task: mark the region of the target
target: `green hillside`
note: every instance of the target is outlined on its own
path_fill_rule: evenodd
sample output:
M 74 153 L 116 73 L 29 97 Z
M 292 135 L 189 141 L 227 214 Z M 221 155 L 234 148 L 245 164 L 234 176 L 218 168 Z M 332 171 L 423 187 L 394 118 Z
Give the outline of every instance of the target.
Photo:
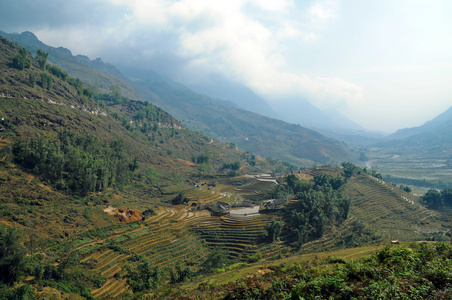
M 154 79 L 155 80 L 133 81 L 134 86 L 143 98 L 163 108 L 184 123 L 187 127 L 205 132 L 209 136 L 224 142 L 232 142 L 242 149 L 246 150 L 264 157 L 272 157 L 299 165 L 311 165 L 315 162 L 324 164 L 351 160 L 352 156 L 345 145 L 336 140 L 328 138 L 312 130 L 278 120 L 262 116 L 258 114 L 238 109 L 209 97 L 195 93 L 184 87 L 167 83 L 162 80 Z
M 151 103 L 131 100 L 113 91 L 106 93 L 96 92 L 55 65 L 46 63 L 45 52 L 38 51 L 36 56 L 6 39 L 0 39 L 0 299 L 47 299 L 51 298 L 88 299 L 193 298 L 210 291 L 209 297 L 252 298 L 252 292 L 242 286 L 250 277 L 214 292 L 207 282 L 225 283 L 221 276 L 237 272 L 234 278 L 239 279 L 252 268 L 261 268 L 268 278 L 264 285 L 256 287 L 256 292 L 267 294 L 268 283 L 280 275 L 281 292 L 293 295 L 309 294 L 311 290 L 297 281 L 301 278 L 307 282 L 316 279 L 300 271 L 297 254 L 324 252 L 343 249 L 331 255 L 359 256 L 372 250 L 353 248 L 359 245 L 379 244 L 394 239 L 405 241 L 447 239 L 449 225 L 444 216 L 419 205 L 415 197 L 372 177 L 363 170 L 350 163 L 344 163 L 342 168 L 323 167 L 292 174 L 293 166 L 264 158 L 237 149 L 234 145 L 221 143 L 184 127 L 181 122 Z M 450 284 L 449 273 L 422 274 L 434 285 L 429 291 L 446 295 Z M 338 291 L 326 283 L 319 286 L 327 296 Z M 410 260 L 411 252 L 425 250 L 412 247 L 403 258 Z M 292 270 L 278 259 L 295 262 Z M 326 281 L 321 268 L 311 271 Z M 387 284 L 389 276 L 374 277 Z M 391 257 L 391 250 L 383 250 L 383 257 Z M 332 257 L 328 262 L 343 263 L 340 259 Z M 450 250 L 433 249 L 442 255 Z M 338 275 L 342 288 L 346 279 Z M 321 264 L 313 255 L 309 259 Z
M 61 47 L 57 48 L 49 46 L 43 43 L 31 32 L 24 32 L 20 34 L 11 33 L 11 34 L 0 31 L 0 35 L 13 41 L 35 54 L 39 48 L 49 53 L 48 61 L 57 65 L 71 76 L 80 79 L 92 88 L 102 92 L 108 92 L 111 86 L 116 85 L 120 87 L 123 95 L 131 99 L 141 99 L 137 92 L 123 79 L 121 74 L 114 66 L 105 63 L 100 59 L 90 60 L 88 57 L 79 55 L 73 56 L 70 50 Z
M 88 84 L 96 91 L 107 92 L 111 86 L 119 86 L 123 94 L 129 98 L 136 99 L 142 98 L 162 108 L 179 120 L 188 128 L 203 132 L 208 136 L 222 142 L 228 143 L 232 142 L 242 149 L 264 157 L 271 157 L 297 165 L 310 166 L 316 162 L 321 164 L 342 162 L 355 159 L 344 144 L 334 139 L 326 137 L 312 130 L 247 111 L 238 109 L 224 101 L 199 94 L 188 89 L 179 84 L 172 83 L 151 72 L 133 75 L 133 81 L 129 81 L 113 66 L 105 63 L 98 59 L 92 61 L 83 56 L 73 56 L 68 49 L 51 47 L 40 42 L 33 33 L 11 34 L 0 32 L 3 35 L 13 40 L 34 53 L 40 48 L 48 52 L 50 61 L 61 67 L 64 71 Z

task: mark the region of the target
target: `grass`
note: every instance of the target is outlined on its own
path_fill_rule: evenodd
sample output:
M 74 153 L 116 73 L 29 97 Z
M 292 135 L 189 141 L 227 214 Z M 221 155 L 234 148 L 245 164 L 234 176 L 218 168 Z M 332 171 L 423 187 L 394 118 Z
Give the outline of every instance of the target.
M 351 248 L 346 249 L 323 252 L 312 253 L 300 255 L 296 255 L 285 258 L 268 261 L 267 259 L 264 263 L 257 263 L 246 266 L 244 266 L 220 273 L 211 275 L 206 278 L 195 283 L 187 283 L 183 288 L 189 289 L 199 285 L 200 282 L 213 285 L 224 284 L 236 281 L 236 280 L 244 278 L 250 275 L 257 274 L 259 270 L 273 268 L 271 267 L 282 266 L 286 268 L 305 262 L 311 262 L 315 261 L 319 262 L 324 259 L 330 256 L 336 256 L 348 260 L 357 259 L 373 253 L 378 249 L 383 247 L 381 246 L 367 246 L 363 247 Z

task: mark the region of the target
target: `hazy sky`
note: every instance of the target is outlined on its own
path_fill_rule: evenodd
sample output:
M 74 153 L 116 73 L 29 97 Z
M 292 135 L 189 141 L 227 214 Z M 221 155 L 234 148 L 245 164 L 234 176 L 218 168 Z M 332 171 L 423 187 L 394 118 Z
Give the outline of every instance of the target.
M 86 54 L 92 59 L 99 57 L 118 66 L 129 64 L 151 68 L 184 83 L 195 83 L 211 73 L 219 74 L 242 82 L 272 104 L 283 99 L 305 98 L 321 109 L 334 108 L 366 128 L 391 132 L 399 128 L 418 126 L 452 106 L 452 1 L 427 0 L 423 1 L 409 0 L 311 0 L 307 1 L 275 0 L 167 0 L 0 0 L 0 30 L 11 32 L 32 31 L 44 42 L 52 46 L 69 48 L 75 54 Z

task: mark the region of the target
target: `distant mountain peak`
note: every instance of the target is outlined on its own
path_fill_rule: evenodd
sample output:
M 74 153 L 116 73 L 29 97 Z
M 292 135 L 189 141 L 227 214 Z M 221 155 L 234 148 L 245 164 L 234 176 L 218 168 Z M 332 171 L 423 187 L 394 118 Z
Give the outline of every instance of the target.
M 33 39 L 37 41 L 38 41 L 38 40 L 37 36 L 33 33 L 29 31 L 25 31 L 20 34 L 24 37 L 28 38 L 29 39 Z
M 407 128 L 402 129 L 398 130 L 394 133 L 388 136 L 388 140 L 393 140 L 406 138 L 415 135 L 431 132 L 437 130 L 442 127 L 446 126 L 445 123 L 452 123 L 452 107 L 449 107 L 447 110 L 440 114 L 436 117 L 426 122 L 422 125 L 417 127 Z

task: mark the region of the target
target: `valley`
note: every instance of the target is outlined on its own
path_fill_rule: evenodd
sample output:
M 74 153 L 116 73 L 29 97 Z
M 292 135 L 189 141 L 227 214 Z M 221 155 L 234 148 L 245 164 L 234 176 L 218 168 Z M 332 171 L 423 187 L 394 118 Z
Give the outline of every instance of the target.
M 435 265 L 434 272 L 415 277 L 409 284 L 420 289 L 419 295 L 450 295 L 450 273 L 440 273 L 450 258 L 450 208 L 448 188 L 451 173 L 446 141 L 435 153 L 422 146 L 399 140 L 371 146 L 364 154 L 368 160 L 367 167 L 359 166 L 358 154 L 342 142 L 301 126 L 258 115 L 194 92 L 180 85 L 153 77 L 132 82 L 112 66 L 83 57 L 74 58 L 70 52 L 45 46 L 31 33 L 22 35 L 24 48 L 4 38 L 0 40 L 0 177 L 0 298 L 11 299 L 197 299 L 201 297 L 224 299 L 287 299 L 307 295 L 314 299 L 316 291 L 325 296 L 338 297 L 340 293 L 365 299 L 407 284 L 403 279 L 390 279 L 383 266 L 391 265 L 399 277 L 398 260 L 416 269 L 421 260 Z M 431 188 L 441 188 L 442 204 L 426 203 L 423 194 Z M 376 279 L 389 286 L 371 288 L 359 286 L 358 281 L 366 282 Z M 390 182 L 398 179 L 403 184 L 425 187 L 412 193 Z M 414 289 L 402 289 L 407 297 L 417 295 Z M 439 261 L 433 259 L 436 250 Z

